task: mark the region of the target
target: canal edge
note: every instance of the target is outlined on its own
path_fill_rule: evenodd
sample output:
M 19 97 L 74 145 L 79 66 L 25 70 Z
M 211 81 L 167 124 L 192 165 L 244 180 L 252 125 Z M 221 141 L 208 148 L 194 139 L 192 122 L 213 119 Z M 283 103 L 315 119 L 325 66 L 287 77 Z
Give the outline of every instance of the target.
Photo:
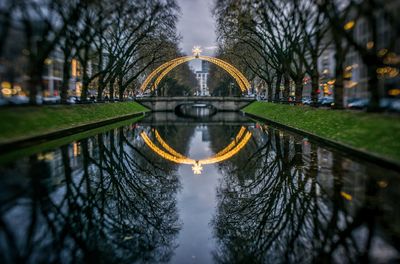
M 147 115 L 148 111 L 142 111 L 136 113 L 115 117 L 100 121 L 75 126 L 43 134 L 22 139 L 10 142 L 0 144 L 0 155 L 5 154 L 9 152 L 15 148 L 24 148 L 49 141 L 69 136 L 78 133 L 83 132 L 115 123 L 121 121 L 127 120 L 133 118 Z
M 258 116 L 254 114 L 248 113 L 242 110 L 240 112 L 244 115 L 253 119 L 267 123 L 280 128 L 283 128 L 309 138 L 313 140 L 326 146 L 336 148 L 343 152 L 347 152 L 348 155 L 353 155 L 358 158 L 363 159 L 370 162 L 376 163 L 381 166 L 394 170 L 400 170 L 400 162 L 381 156 L 377 154 L 365 151 L 337 141 L 330 139 L 328 139 L 306 131 L 290 126 L 271 120 L 267 118 Z

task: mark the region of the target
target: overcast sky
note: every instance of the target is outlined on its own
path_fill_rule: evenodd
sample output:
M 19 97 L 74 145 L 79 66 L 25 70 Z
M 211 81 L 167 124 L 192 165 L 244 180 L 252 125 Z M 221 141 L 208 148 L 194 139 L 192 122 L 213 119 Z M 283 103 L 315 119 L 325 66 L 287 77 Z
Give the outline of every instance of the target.
M 178 31 L 182 37 L 181 44 L 182 51 L 190 56 L 193 46 L 198 45 L 202 47 L 202 55 L 213 55 L 216 47 L 215 23 L 211 11 L 214 0 L 177 0 L 177 1 L 181 8 L 181 16 L 178 25 Z M 197 69 L 201 68 L 199 62 L 194 62 L 190 64 Z

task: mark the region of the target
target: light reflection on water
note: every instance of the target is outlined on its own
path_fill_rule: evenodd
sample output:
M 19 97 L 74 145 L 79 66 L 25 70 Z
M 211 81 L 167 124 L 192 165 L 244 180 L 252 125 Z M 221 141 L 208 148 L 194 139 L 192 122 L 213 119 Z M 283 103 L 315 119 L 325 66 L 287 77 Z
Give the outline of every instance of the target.
M 346 156 L 339 152 L 322 147 L 302 137 L 255 122 L 233 113 L 218 114 L 195 121 L 177 117 L 170 113 L 151 114 L 138 123 L 116 129 L 51 150 L 0 165 L 0 257 L 3 263 L 82 263 L 86 262 L 111 263 L 213 263 L 327 263 L 331 262 L 344 263 L 361 262 L 384 263 L 399 261 L 400 240 L 399 174 Z M 229 159 L 218 163 L 205 165 L 201 175 L 195 175 L 190 166 L 165 160 L 151 150 L 140 135 L 144 131 L 151 135 L 155 128 L 167 143 L 178 152 L 195 160 L 215 155 L 235 139 L 242 126 L 252 133 L 251 139 L 241 150 Z
M 212 229 L 208 226 L 215 211 L 216 199 L 216 187 L 220 178 L 217 166 L 213 165 L 207 165 L 204 169 L 201 175 L 194 175 L 189 166 L 180 166 L 178 170 L 183 188 L 178 194 L 179 216 L 183 224 L 182 229 L 179 233 L 178 240 L 180 245 L 177 249 L 170 263 L 208 263 L 212 262 L 212 251 L 215 247 L 215 242 L 213 238 Z M 188 156 L 199 159 L 206 156 L 210 156 L 213 152 L 210 146 L 207 127 L 199 126 L 195 130 L 190 142 L 190 147 L 188 152 Z

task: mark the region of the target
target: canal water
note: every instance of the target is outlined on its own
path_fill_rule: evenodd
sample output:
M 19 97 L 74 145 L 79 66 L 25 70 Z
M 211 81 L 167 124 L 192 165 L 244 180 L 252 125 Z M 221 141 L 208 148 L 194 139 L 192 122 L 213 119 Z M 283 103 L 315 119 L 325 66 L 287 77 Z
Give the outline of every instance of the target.
M 25 155 L 21 152 L 13 158 L 0 158 L 0 263 L 368 263 L 398 263 L 400 259 L 400 177 L 399 173 L 353 158 L 333 149 L 322 146 L 304 137 L 251 120 L 237 113 L 219 113 L 205 118 L 183 118 L 171 113 L 150 114 L 138 122 L 126 122 L 119 127 L 107 128 L 45 150 L 39 147 Z

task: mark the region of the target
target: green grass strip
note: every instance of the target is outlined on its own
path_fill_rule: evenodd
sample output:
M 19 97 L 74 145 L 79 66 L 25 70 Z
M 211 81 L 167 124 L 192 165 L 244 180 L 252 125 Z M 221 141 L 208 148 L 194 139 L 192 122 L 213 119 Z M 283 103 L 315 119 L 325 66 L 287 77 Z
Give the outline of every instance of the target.
M 400 120 L 399 116 L 390 114 L 380 114 L 350 111 L 351 110 L 341 110 L 319 109 L 303 106 L 286 105 L 263 102 L 255 102 L 243 109 L 244 112 L 274 121 L 289 126 L 311 133 L 324 138 L 329 139 L 369 152 L 394 160 L 400 161 Z
M 11 142 L 65 129 L 87 124 L 101 121 L 139 112 L 148 111 L 145 107 L 135 102 L 122 102 L 120 103 L 110 103 L 98 104 L 76 105 L 36 106 L 16 107 L 6 108 L 0 109 L 0 143 Z
M 103 133 L 116 128 L 133 124 L 143 118 L 142 116 L 127 120 L 126 120 L 108 125 L 76 134 L 47 142 L 29 147 L 20 149 L 16 149 L 16 150 L 0 156 L 0 164 L 15 160 L 21 157 L 29 156 L 36 153 L 48 151 L 70 143 L 76 141 Z

